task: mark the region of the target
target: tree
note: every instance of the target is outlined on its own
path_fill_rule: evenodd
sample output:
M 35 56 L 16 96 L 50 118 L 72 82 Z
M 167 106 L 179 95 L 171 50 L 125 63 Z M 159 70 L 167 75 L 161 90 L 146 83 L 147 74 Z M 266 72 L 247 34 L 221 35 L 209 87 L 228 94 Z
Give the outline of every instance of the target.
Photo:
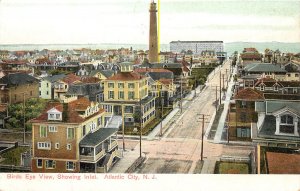
M 25 112 L 26 128 L 32 127 L 31 126 L 31 125 L 28 121 L 39 116 L 41 112 L 45 109 L 47 101 L 42 99 L 36 98 L 30 98 L 32 99 L 28 99 L 25 103 Z M 21 103 L 17 104 L 13 104 L 9 105 L 9 109 L 8 107 L 10 119 L 9 118 L 6 124 L 7 129 L 8 128 L 23 128 L 24 113 L 23 104 L 24 103 Z

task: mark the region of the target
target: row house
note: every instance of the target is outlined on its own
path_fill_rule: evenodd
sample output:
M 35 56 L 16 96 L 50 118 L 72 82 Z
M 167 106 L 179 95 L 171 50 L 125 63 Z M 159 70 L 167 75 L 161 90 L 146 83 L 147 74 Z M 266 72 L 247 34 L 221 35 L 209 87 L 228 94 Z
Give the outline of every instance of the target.
M 39 81 L 35 78 L 27 74 L 23 73 L 11 73 L 13 74 L 8 74 L 1 78 L 0 81 L 0 103 L 6 103 L 11 104 L 23 102 L 31 98 L 38 98 L 39 96 Z
M 108 172 L 114 163 L 120 158 L 120 154 L 118 150 L 117 133 L 118 128 L 104 128 L 104 117 L 105 112 L 103 109 L 99 109 L 99 103 L 95 102 L 91 102 L 86 98 L 81 98 L 70 102 L 60 103 L 50 102 L 46 110 L 42 112 L 40 116 L 32 120 L 32 172 L 55 173 L 72 173 L 87 172 L 91 173 L 98 172 Z
M 110 77 L 103 81 L 104 89 L 104 100 L 101 104 L 106 111 L 105 120 L 106 122 L 110 120 L 113 116 L 123 116 L 125 128 L 129 126 L 134 126 L 134 123 L 142 119 L 142 128 L 155 118 L 155 98 L 148 95 L 149 88 L 147 78 L 144 76 L 142 76 L 132 70 L 132 65 L 128 67 L 123 65 L 120 72 L 111 77 Z
M 300 94 L 300 81 L 278 81 L 271 79 L 260 79 L 255 83 L 254 88 L 258 90 L 259 91 L 266 93 L 270 93 L 287 94 Z

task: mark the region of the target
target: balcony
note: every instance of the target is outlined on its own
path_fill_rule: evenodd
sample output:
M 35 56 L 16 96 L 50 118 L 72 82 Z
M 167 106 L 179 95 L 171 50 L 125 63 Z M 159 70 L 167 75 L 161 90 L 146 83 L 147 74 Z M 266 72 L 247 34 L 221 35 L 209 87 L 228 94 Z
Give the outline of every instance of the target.
M 80 155 L 80 160 L 83 162 L 95 162 L 99 160 L 100 158 L 104 157 L 106 153 L 105 150 L 102 150 L 102 151 L 95 155 Z
M 108 145 L 108 152 L 109 152 L 113 149 L 118 145 L 117 141 L 112 141 L 111 144 Z

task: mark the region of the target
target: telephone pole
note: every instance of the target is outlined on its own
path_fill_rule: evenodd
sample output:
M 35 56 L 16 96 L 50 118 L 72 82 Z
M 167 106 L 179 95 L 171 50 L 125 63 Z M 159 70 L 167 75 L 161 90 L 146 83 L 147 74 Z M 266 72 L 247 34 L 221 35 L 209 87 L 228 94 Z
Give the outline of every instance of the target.
M 180 111 L 182 114 L 182 75 L 180 75 L 180 96 L 181 94 L 180 99 Z
M 125 140 L 124 136 L 125 132 L 124 119 L 124 107 L 123 102 L 121 106 L 122 114 L 122 135 L 123 147 L 123 151 L 125 151 Z
M 23 144 L 25 144 L 26 132 L 26 125 L 25 110 L 25 93 L 23 93 L 23 116 L 24 114 L 23 119 Z
M 209 115 L 203 114 L 199 114 L 197 115 L 202 115 L 202 119 L 201 117 L 202 123 L 201 138 L 201 161 L 203 161 L 203 154 L 204 140 L 204 128 L 205 120 L 208 119 L 204 117 L 206 116 L 210 116 Z
M 141 113 L 140 118 L 140 137 L 139 135 L 140 141 L 140 159 L 142 156 L 142 126 L 143 112 L 141 101 L 141 97 L 140 96 L 139 105 L 140 103 L 140 108 L 141 112 L 139 113 Z
M 219 100 L 220 103 L 219 104 L 221 105 L 221 94 L 222 90 L 221 86 L 222 88 L 221 83 L 221 71 L 220 69 L 219 80 L 219 84 L 220 88 L 219 92 L 220 96 L 219 95 L 220 98 L 220 102 Z

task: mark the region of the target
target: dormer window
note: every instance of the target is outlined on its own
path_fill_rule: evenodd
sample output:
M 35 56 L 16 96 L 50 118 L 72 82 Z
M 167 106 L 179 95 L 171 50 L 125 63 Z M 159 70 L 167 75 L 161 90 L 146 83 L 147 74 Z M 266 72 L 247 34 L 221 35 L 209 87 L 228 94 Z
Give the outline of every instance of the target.
M 282 115 L 280 118 L 280 133 L 286 133 L 293 134 L 294 132 L 293 116 L 286 114 L 287 115 Z
M 265 89 L 264 85 L 261 85 L 260 87 L 260 91 L 264 91 Z
M 62 120 L 62 113 L 56 109 L 54 108 L 53 108 L 47 112 L 48 114 L 48 120 Z

